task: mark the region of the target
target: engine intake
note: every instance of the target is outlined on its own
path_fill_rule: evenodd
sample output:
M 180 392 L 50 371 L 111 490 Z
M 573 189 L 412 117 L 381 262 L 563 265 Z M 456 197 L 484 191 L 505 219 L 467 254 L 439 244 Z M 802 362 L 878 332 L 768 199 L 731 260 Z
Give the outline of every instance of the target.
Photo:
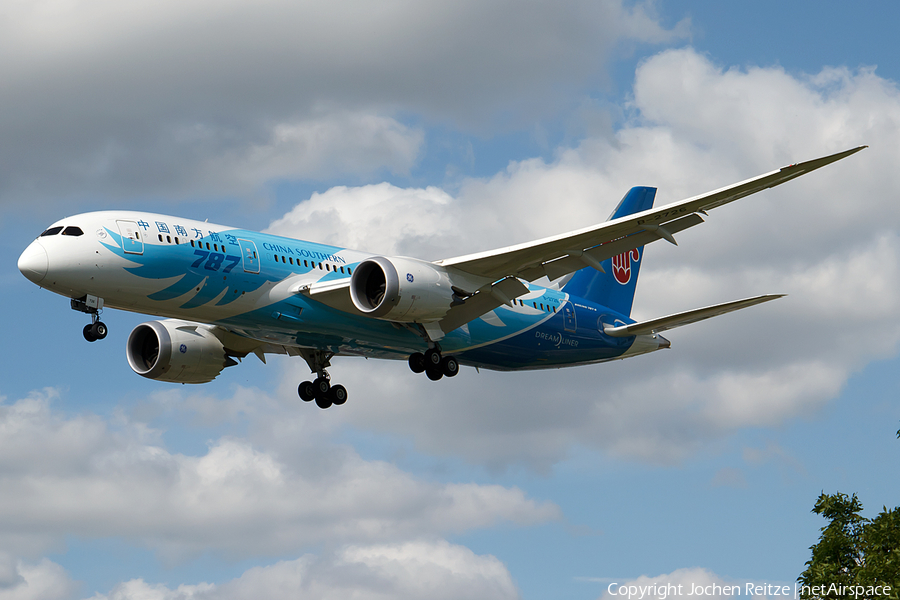
M 441 267 L 425 261 L 400 257 L 374 257 L 363 261 L 356 267 L 351 278 L 350 292 L 353 303 L 358 310 L 372 317 L 399 322 L 423 322 L 439 320 L 448 312 L 455 298 L 448 272 Z
M 222 343 L 205 325 L 172 319 L 141 323 L 130 333 L 126 347 L 126 355 L 130 366 L 139 375 L 156 380 L 179 383 L 205 383 L 214 380 L 224 368 L 237 363 L 228 356 Z

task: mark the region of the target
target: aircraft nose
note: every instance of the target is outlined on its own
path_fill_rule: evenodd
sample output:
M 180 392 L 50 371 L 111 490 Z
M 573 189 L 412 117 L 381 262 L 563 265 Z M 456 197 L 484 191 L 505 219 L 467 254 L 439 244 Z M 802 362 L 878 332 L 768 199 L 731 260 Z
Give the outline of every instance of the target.
M 39 241 L 35 240 L 28 246 L 18 259 L 18 268 L 23 275 L 32 282 L 37 283 L 41 282 L 46 276 L 48 269 L 48 256 L 46 251 Z

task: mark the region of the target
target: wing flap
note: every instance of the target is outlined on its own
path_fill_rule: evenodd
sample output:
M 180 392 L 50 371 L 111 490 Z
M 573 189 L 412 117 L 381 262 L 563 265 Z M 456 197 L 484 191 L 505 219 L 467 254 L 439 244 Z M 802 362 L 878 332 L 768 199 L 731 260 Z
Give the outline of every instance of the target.
M 354 314 L 363 314 L 358 311 L 353 303 L 349 290 L 351 281 L 349 277 L 343 279 L 320 282 L 304 283 L 296 285 L 290 289 L 293 294 L 303 294 L 325 305 L 335 309 Z
M 318 295 L 344 289 L 350 287 L 350 278 L 344 278 L 344 279 L 321 282 L 317 282 L 300 284 L 291 290 L 294 293 L 302 293 L 314 297 Z
M 695 212 L 667 224 L 662 232 L 645 230 L 595 247 L 584 251 L 580 254 L 572 253 L 558 259 L 543 263 L 522 272 L 519 277 L 528 281 L 533 281 L 543 276 L 547 276 L 551 281 L 585 267 L 590 266 L 602 271 L 599 267 L 601 262 L 618 255 L 681 231 L 693 226 L 704 222 L 703 218 Z
M 517 279 L 510 277 L 495 283 L 488 289 L 482 290 L 465 300 L 462 304 L 452 307 L 448 313 L 438 323 L 442 331 L 447 333 L 495 309 L 504 304 L 511 304 L 513 299 L 528 293 L 528 288 Z
M 656 333 L 677 327 L 693 323 L 786 296 L 782 294 L 768 294 L 729 302 L 692 310 L 642 322 L 614 327 L 609 325 L 604 327 L 604 333 L 612 337 L 626 337 Z

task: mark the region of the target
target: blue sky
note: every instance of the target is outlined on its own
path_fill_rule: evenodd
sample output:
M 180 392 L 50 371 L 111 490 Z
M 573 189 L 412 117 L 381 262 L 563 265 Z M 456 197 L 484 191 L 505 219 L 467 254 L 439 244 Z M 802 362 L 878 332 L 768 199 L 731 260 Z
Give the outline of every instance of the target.
M 810 511 L 820 492 L 857 492 L 869 516 L 900 503 L 896 476 L 900 274 L 896 172 L 900 134 L 900 68 L 893 43 L 897 4 L 660 2 L 462 3 L 447 7 L 414 3 L 311 5 L 270 0 L 262 3 L 37 2 L 7 5 L 0 22 L 0 139 L 0 245 L 8 259 L 0 270 L 0 291 L 6 310 L 0 391 L 0 598 L 362 598 L 600 598 L 612 581 L 793 583 L 825 523 Z M 295 399 L 306 365 L 277 357 L 264 366 L 253 358 L 204 386 L 171 386 L 135 376 L 124 359 L 123 342 L 144 316 L 107 311 L 108 339 L 88 346 L 80 336 L 85 317 L 17 273 L 16 258 L 33 237 L 60 216 L 113 207 L 158 211 L 380 252 L 442 258 L 555 234 L 603 220 L 630 185 L 658 185 L 660 203 L 674 201 L 796 162 L 862 144 L 871 148 L 835 166 L 719 210 L 675 247 L 652 247 L 639 281 L 635 315 L 651 317 L 759 293 L 789 293 L 785 300 L 671 332 L 672 350 L 619 363 L 537 373 L 463 373 L 436 385 L 411 375 L 405 365 L 343 359 L 331 371 L 351 392 L 343 410 L 320 411 Z

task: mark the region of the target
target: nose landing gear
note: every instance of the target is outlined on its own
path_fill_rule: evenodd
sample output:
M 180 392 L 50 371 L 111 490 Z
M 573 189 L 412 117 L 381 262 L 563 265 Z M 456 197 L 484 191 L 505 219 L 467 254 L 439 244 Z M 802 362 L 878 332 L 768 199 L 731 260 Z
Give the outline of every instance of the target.
M 88 342 L 92 342 L 104 339 L 108 333 L 108 328 L 99 318 L 103 305 L 103 299 L 93 296 L 87 295 L 83 297 L 71 300 L 71 309 L 91 315 L 92 323 L 83 327 L 83 336 Z
M 452 356 L 443 356 L 438 348 L 432 348 L 423 353 L 415 353 L 409 356 L 408 363 L 411 370 L 415 373 L 420 373 L 425 372 L 427 377 L 433 381 L 439 380 L 445 376 L 449 377 L 453 377 L 457 375 L 459 371 L 459 362 Z
M 86 325 L 83 329 L 83 336 L 88 342 L 92 342 L 104 339 L 108 333 L 108 328 L 103 322 L 99 320 L 98 316 L 94 315 L 92 324 Z

